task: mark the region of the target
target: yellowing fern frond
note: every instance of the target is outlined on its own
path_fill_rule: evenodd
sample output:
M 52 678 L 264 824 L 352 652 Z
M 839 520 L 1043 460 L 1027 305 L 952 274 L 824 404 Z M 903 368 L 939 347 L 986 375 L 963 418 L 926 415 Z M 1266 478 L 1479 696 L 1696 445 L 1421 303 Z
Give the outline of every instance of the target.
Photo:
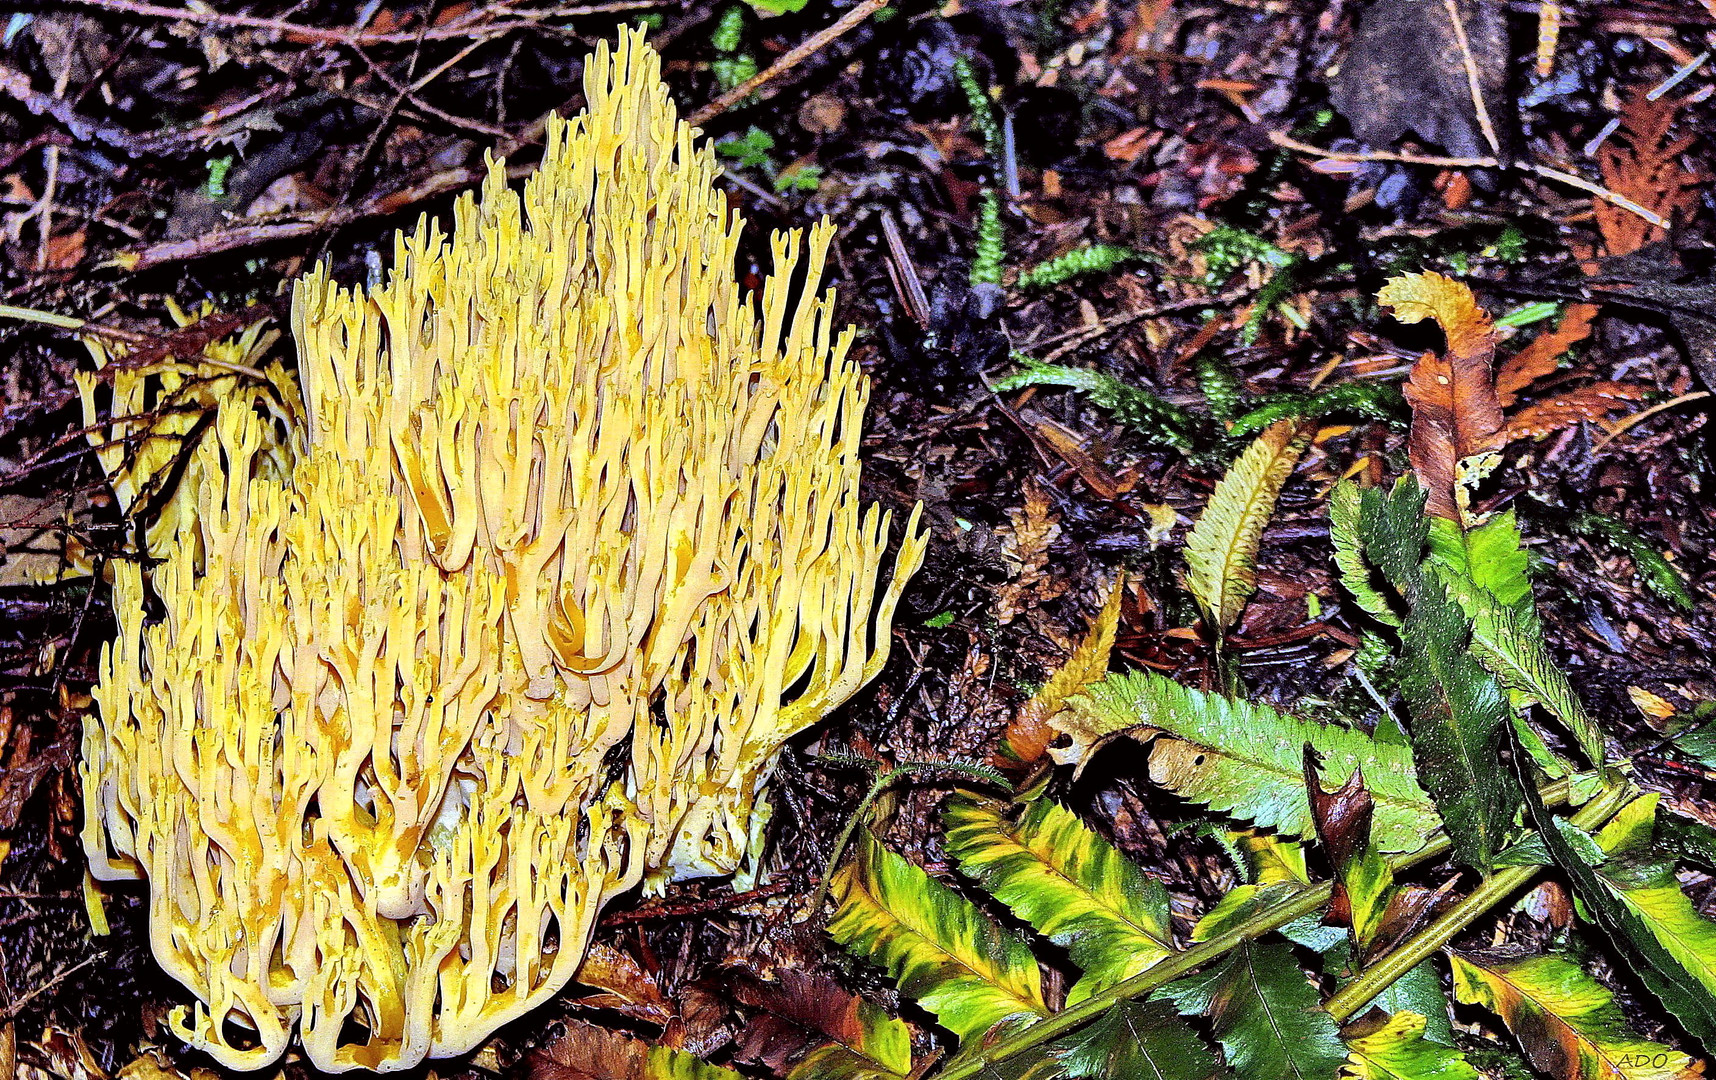
M 1264 529 L 1272 516 L 1279 493 L 1309 442 L 1310 429 L 1294 420 L 1282 420 L 1266 429 L 1238 458 L 1218 485 L 1188 537 L 1186 586 L 1200 606 L 1212 631 L 1220 634 L 1232 625 L 1256 588 L 1256 557 Z

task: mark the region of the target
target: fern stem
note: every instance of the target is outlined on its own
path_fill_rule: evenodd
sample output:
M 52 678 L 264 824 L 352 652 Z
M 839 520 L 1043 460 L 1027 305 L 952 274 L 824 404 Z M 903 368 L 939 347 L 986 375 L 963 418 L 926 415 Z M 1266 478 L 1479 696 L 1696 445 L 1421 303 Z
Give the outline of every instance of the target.
M 1363 1009 L 1384 990 L 1433 953 L 1441 949 L 1479 917 L 1529 882 L 1543 867 L 1532 865 L 1501 869 L 1414 936 L 1381 958 L 1328 1000 L 1326 1009 L 1339 1024 Z M 1570 818 L 1571 823 L 1589 831 L 1603 824 L 1625 803 L 1630 793 L 1628 784 L 1621 783 L 1593 799 Z
M 905 776 L 937 770 L 945 770 L 963 774 L 980 782 L 1008 789 L 1010 785 L 1003 776 L 993 770 L 961 762 L 935 762 L 907 761 L 876 777 L 847 822 L 834 846 L 808 910 L 808 915 L 813 918 L 823 909 L 834 876 L 857 829 L 865 820 L 877 799 L 895 782 Z M 825 755 L 825 759 L 835 763 L 869 766 L 876 764 L 862 759 L 848 759 L 843 756 Z
M 1332 898 L 1332 882 L 1309 884 L 1268 912 L 1263 912 L 1235 928 L 1167 958 L 1160 963 L 986 1048 L 956 1063 L 937 1076 L 937 1080 L 966 1080 L 983 1075 L 996 1065 L 1038 1047 L 1095 1019 L 1117 1003 L 1144 995 L 1248 942 L 1321 908 Z M 1421 850 L 1389 858 L 1391 871 L 1398 873 L 1446 854 L 1451 845 L 1445 833 L 1431 839 Z M 1539 793 L 1545 805 L 1557 805 L 1568 800 L 1570 784 L 1564 778 L 1542 787 Z M 1601 796 L 1592 803 L 1606 802 Z

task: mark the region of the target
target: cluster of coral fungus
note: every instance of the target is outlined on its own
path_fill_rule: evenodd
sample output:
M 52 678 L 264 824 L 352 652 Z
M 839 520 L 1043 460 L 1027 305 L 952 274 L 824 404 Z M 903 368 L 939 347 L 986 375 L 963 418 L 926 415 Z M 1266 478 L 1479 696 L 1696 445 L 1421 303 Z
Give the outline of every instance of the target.
M 733 279 L 739 225 L 712 184 L 716 165 L 675 113 L 641 34 L 587 62 L 587 113 L 551 124 L 543 164 L 518 195 L 495 164 L 480 197 L 459 202 L 450 238 L 427 223 L 398 241 L 390 280 L 367 293 L 340 288 L 320 269 L 298 283 L 293 314 L 303 403 L 272 418 L 250 398 L 227 402 L 187 463 L 171 526 L 152 541 L 158 566 L 114 566 L 118 638 L 106 651 L 85 747 L 86 843 L 98 878 L 147 878 L 154 954 L 200 1001 L 172 1018 L 176 1032 L 230 1066 L 257 1067 L 278 1059 L 295 1033 L 317 1068 L 391 1070 L 467 1049 L 571 980 L 605 900 L 640 883 L 750 869 L 761 815 L 758 798 L 777 750 L 878 672 L 899 591 L 924 554 L 914 517 L 888 586 L 877 592 L 889 519 L 859 503 L 857 449 L 867 389 L 817 281 L 830 229 L 812 230 L 801 301 L 791 300 L 801 240 L 779 237 L 759 316 Z

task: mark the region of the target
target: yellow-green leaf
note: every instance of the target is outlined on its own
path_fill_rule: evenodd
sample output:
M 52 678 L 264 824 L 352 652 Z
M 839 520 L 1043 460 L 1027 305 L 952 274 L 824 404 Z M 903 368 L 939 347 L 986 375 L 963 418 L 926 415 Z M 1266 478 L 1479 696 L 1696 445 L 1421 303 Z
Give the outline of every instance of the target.
M 1404 1010 L 1394 1014 L 1381 1028 L 1367 1035 L 1346 1039 L 1350 1054 L 1341 1075 L 1346 1080 L 1481 1080 L 1481 1075 L 1457 1050 L 1428 1041 L 1424 1038 L 1427 1022 L 1424 1016 Z
M 1309 441 L 1310 427 L 1293 420 L 1282 420 L 1266 429 L 1239 457 L 1218 484 L 1187 539 L 1185 556 L 1187 563 L 1186 586 L 1201 607 L 1212 630 L 1219 634 L 1231 626 L 1256 588 L 1256 558 L 1263 531 L 1273 514 L 1278 496 Z
M 1670 863 L 1640 866 L 1625 860 L 1613 859 L 1596 867 L 1597 874 L 1612 893 L 1645 924 L 1667 952 L 1712 993 L 1716 993 L 1716 923 L 1703 917 L 1681 888 Z M 1659 795 L 1651 792 L 1623 808 L 1596 838 L 1599 846 L 1614 857 L 1647 850 L 1650 845 Z
M 1126 577 L 1120 573 L 1112 584 L 1107 600 L 1086 635 L 1067 660 L 1030 699 L 1006 729 L 1007 746 L 1019 760 L 1031 764 L 1040 759 L 1055 733 L 1048 721 L 1063 709 L 1068 698 L 1106 675 L 1117 630 Z
M 1161 884 L 1151 879 L 1069 811 L 1047 798 L 1033 801 L 1016 824 L 1006 817 L 1000 804 L 960 798 L 946 810 L 946 846 L 964 871 L 1040 932 L 1063 947 L 1083 974 L 1066 998 L 1069 1006 L 1153 966 L 1172 951 L 1168 898 Z
M 1463 1003 L 1482 1005 L 1503 1019 L 1535 1066 L 1557 1080 L 1689 1080 L 1701 1071 L 1687 1055 L 1639 1037 L 1627 1025 L 1609 990 L 1572 962 L 1550 955 L 1504 960 L 1453 955 L 1455 996 Z
M 1042 997 L 1039 968 L 1029 946 L 984 915 L 974 904 L 931 878 L 920 868 L 884 847 L 866 832 L 854 860 L 841 870 L 835 882 L 842 903 L 828 926 L 829 934 L 857 955 L 863 956 L 887 970 L 907 996 L 912 997 L 962 1040 L 976 1038 L 1003 1021 L 1040 1018 L 1048 1013 Z

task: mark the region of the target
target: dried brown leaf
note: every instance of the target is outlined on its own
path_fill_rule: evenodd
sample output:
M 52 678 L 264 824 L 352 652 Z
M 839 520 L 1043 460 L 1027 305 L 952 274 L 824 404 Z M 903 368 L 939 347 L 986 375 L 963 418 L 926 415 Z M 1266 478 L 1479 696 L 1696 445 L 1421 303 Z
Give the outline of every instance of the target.
M 591 945 L 575 977 L 576 982 L 602 992 L 577 998 L 575 1003 L 583 1007 L 610 1009 L 632 1018 L 665 1027 L 679 1013 L 652 974 L 644 970 L 637 960 L 630 955 L 598 941 Z
M 1573 304 L 1567 308 L 1558 326 L 1553 330 L 1540 334 L 1520 351 L 1499 364 L 1496 371 L 1496 391 L 1499 404 L 1505 409 L 1516 402 L 1519 393 L 1535 381 L 1556 371 L 1559 359 L 1569 348 L 1589 337 L 1598 306 L 1590 304 Z
M 1644 397 L 1649 388 L 1636 384 L 1604 381 L 1579 388 L 1526 406 L 1510 418 L 1503 434 L 1503 442 L 1509 442 L 1526 438 L 1537 438 L 1579 423 L 1600 421 L 1611 412 L 1621 410 Z
M 1054 595 L 1038 595 L 1045 586 L 1052 587 L 1055 578 L 1047 573 L 1050 547 L 1060 534 L 1059 515 L 1054 512 L 1047 489 L 1039 484 L 1026 484 L 1023 508 L 1009 511 L 1012 524 L 1011 536 L 1003 539 L 1008 558 L 1019 566 L 1015 577 L 996 589 L 993 611 L 997 620 L 1003 624 L 1011 623 L 1020 613 Z
M 1344 784 L 1332 792 L 1323 788 L 1316 754 L 1308 745 L 1305 750 L 1305 776 L 1313 823 L 1319 840 L 1332 864 L 1338 869 L 1362 854 L 1370 839 L 1374 802 L 1364 780 L 1362 768 L 1355 768 Z
M 1426 353 L 1415 365 L 1404 391 L 1413 413 L 1408 446 L 1412 469 L 1428 492 L 1428 512 L 1455 521 L 1461 520 L 1457 479 L 1461 461 L 1499 448 L 1504 419 L 1498 402 L 1492 364 L 1495 345 L 1494 325 L 1465 284 L 1433 272 L 1404 274 L 1389 280 L 1378 294 L 1379 303 L 1391 308 L 1400 322 L 1415 323 L 1431 317 L 1440 324 L 1448 343 L 1445 354 Z
M 526 1074 L 530 1080 L 645 1080 L 648 1074 L 648 1044 L 611 1030 L 580 1021 L 563 1021 L 563 1032 L 529 1056 Z
M 1633 88 L 1621 110 L 1619 128 L 1596 154 L 1605 186 L 1670 222 L 1689 213 L 1697 206 L 1699 185 L 1708 179 L 1683 167 L 1679 157 L 1697 141 L 1694 135 L 1673 136 L 1672 127 L 1683 102 L 1666 96 L 1649 101 L 1648 85 Z M 1666 236 L 1665 231 L 1630 211 L 1602 199 L 1593 199 L 1595 220 L 1609 255 L 1626 255 Z

